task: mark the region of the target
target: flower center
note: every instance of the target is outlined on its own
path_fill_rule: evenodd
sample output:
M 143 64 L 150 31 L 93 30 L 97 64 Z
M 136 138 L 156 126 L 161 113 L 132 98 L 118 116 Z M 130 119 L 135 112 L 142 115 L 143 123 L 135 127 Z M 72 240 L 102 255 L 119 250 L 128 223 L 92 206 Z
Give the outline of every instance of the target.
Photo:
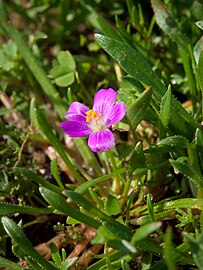
M 91 109 L 92 110 L 87 111 L 86 114 L 87 115 L 86 118 L 86 122 L 89 123 L 89 127 L 91 128 L 93 132 L 98 131 L 104 129 L 105 129 L 105 127 L 103 119 L 101 118 L 102 114 Z

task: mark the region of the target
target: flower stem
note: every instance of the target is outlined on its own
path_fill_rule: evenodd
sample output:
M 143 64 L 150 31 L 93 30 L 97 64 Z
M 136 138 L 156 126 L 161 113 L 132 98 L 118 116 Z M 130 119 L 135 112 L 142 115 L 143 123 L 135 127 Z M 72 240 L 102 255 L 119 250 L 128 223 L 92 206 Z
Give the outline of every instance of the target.
M 117 193 L 115 194 L 120 194 L 121 192 L 121 186 L 120 175 L 116 175 L 113 181 L 112 188 L 113 192 Z M 111 163 L 113 171 L 116 171 L 118 169 L 116 163 L 112 152 L 111 149 L 107 151 L 107 155 Z
M 127 196 L 130 188 L 131 183 L 133 179 L 133 176 L 129 177 L 129 178 L 126 183 L 124 188 L 121 201 L 121 205 L 124 205 L 125 204 L 127 200 Z

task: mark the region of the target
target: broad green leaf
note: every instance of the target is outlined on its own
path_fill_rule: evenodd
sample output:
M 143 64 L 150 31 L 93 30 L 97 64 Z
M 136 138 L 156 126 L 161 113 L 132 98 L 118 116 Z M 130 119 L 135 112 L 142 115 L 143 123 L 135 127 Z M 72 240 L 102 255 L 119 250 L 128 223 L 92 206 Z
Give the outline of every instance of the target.
M 7 217 L 2 217 L 2 223 L 5 230 L 15 243 L 21 248 L 23 252 L 32 258 L 36 261 L 43 267 L 46 269 L 53 270 L 57 269 L 50 263 L 41 256 L 32 246 L 24 233 L 18 225 L 13 221 Z
M 48 214 L 53 213 L 53 210 L 46 208 L 39 208 L 27 206 L 11 204 L 7 204 L 7 203 L 0 202 L 0 216 L 4 216 L 6 215 L 19 213 L 24 214 L 37 215 Z
M 179 30 L 177 25 L 170 12 L 167 8 L 167 7 L 162 1 L 158 0 L 151 0 L 152 7 L 154 11 L 155 16 L 157 23 L 162 30 L 168 35 L 176 42 L 185 48 L 189 42 L 189 41 L 183 33 Z
M 101 47 L 120 64 L 121 68 L 125 71 L 132 77 L 144 83 L 149 86 L 153 86 L 153 93 L 160 103 L 161 99 L 166 91 L 166 87 L 165 87 L 151 67 L 141 54 L 134 49 L 128 45 L 122 42 L 97 34 L 96 33 L 96 38 Z M 173 96 L 171 102 L 171 116 L 169 125 L 171 129 L 175 134 L 179 134 L 184 136 L 190 139 L 192 138 L 196 128 L 201 128 L 200 126 L 193 118 L 178 102 Z
M 201 186 L 202 188 L 203 186 L 203 180 L 201 176 L 192 168 L 182 162 L 174 160 L 170 160 L 170 162 L 177 173 L 181 173 L 182 174 L 189 179 L 193 180 L 196 184 Z
M 124 70 L 125 71 L 131 76 L 136 79 L 154 88 L 154 94 L 158 97 L 159 101 L 166 90 L 164 85 L 160 80 L 149 64 L 139 52 L 131 47 L 129 45 L 111 38 L 103 36 L 99 34 L 96 34 L 96 40 L 105 51 L 117 61 Z
M 58 63 L 54 66 L 50 72 L 50 74 L 54 77 L 55 81 L 56 84 L 61 87 L 66 87 L 70 85 L 74 82 L 75 78 L 74 74 L 75 72 L 76 67 L 74 58 L 73 57 L 69 51 L 60 51 L 57 57 Z
M 57 57 L 57 59 L 60 65 L 65 67 L 67 72 L 69 71 L 70 72 L 74 72 L 76 67 L 75 61 L 73 57 L 69 51 L 60 51 Z
M 150 87 L 147 89 L 146 89 L 140 97 L 134 101 L 132 103 L 127 109 L 127 114 L 128 120 L 133 131 L 134 130 L 135 130 L 139 123 L 143 120 L 143 116 L 148 107 L 150 103 L 152 92 L 152 88 Z
M 68 203 L 66 202 L 65 197 L 59 194 L 45 188 L 40 188 L 40 191 L 45 200 L 55 209 L 59 210 L 60 211 L 66 215 L 71 217 L 72 218 L 81 222 L 88 225 L 89 226 L 97 229 L 101 224 L 96 220 L 82 213 L 78 210 L 73 207 Z
M 116 215 L 121 213 L 121 206 L 119 200 L 115 197 L 111 195 L 108 195 L 105 199 L 104 205 L 106 214 L 109 216 Z
M 57 78 L 55 78 L 55 82 L 58 86 L 62 87 L 66 87 L 70 85 L 74 82 L 75 78 L 75 76 L 73 72 L 66 74 L 61 76 Z

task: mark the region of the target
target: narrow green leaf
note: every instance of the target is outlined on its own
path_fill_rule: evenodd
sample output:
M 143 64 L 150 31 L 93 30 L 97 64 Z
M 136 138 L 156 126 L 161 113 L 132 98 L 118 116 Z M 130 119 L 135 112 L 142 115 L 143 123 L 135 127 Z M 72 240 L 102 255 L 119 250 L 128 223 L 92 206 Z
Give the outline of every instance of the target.
M 203 169 L 203 134 L 201 130 L 199 129 L 196 130 L 195 143 L 197 148 L 198 154 L 200 161 L 202 169 Z
M 202 77 L 203 71 L 203 48 L 202 49 L 202 50 L 200 54 L 198 65 L 197 69 L 197 73 L 200 87 L 202 92 L 203 92 L 203 75 Z M 203 47 L 203 44 L 202 46 Z
M 57 269 L 56 268 L 42 257 L 32 246 L 24 233 L 16 223 L 7 217 L 2 217 L 2 223 L 5 230 L 8 234 L 22 250 L 23 252 L 38 262 L 43 267 L 46 269 L 53 270 Z
M 132 172 L 133 171 L 138 168 L 141 168 L 145 166 L 145 157 L 143 149 L 142 144 L 141 142 L 138 142 L 135 147 L 134 151 L 130 159 L 130 167 L 132 168 Z
M 54 147 L 61 157 L 74 176 L 80 184 L 84 182 L 83 178 L 76 171 L 74 167 L 71 163 L 67 154 L 64 150 L 58 138 L 53 131 L 48 121 L 39 109 L 37 110 L 36 111 L 36 118 L 39 125 L 39 127 L 50 143 Z
M 11 23 L 7 22 L 6 10 L 4 5 L 3 0 L 1 0 L 0 3 L 0 11 L 1 9 L 0 20 L 1 26 L 3 29 L 12 40 L 16 43 L 18 50 L 19 51 L 28 67 L 31 71 L 33 75 L 36 79 L 42 88 L 44 92 L 47 96 L 52 102 L 55 107 L 56 110 L 62 118 L 64 116 L 66 109 L 64 102 L 59 95 L 59 93 L 54 87 L 49 80 L 47 76 L 47 75 L 42 67 L 35 58 L 30 50 L 26 44 L 23 37 L 22 33 L 15 28 Z
M 0 116 L 3 116 L 4 115 L 15 111 L 15 109 L 10 109 L 2 108 L 4 109 L 0 109 Z
M 155 16 L 157 23 L 161 29 L 175 41 L 178 45 L 179 51 L 182 59 L 183 65 L 188 81 L 190 91 L 193 103 L 193 106 L 195 106 L 196 96 L 196 85 L 195 78 L 193 72 L 192 65 L 190 57 L 189 44 L 189 38 L 185 35 L 187 34 L 183 33 L 179 30 L 177 25 L 166 5 L 160 0 L 151 0 L 152 7 L 154 11 Z
M 123 81 L 128 83 L 138 90 L 139 93 L 142 93 L 145 89 L 145 87 L 137 80 L 129 76 L 123 76 L 122 78 L 122 82 Z
M 49 245 L 50 249 L 51 249 L 52 257 L 53 261 L 57 264 L 56 265 L 60 266 L 61 264 L 61 259 L 59 251 L 55 244 L 56 243 L 51 242 Z
M 5 267 L 6 269 L 13 270 L 25 270 L 25 268 L 16 263 L 13 262 L 0 256 L 0 265 L 1 267 Z
M 172 251 L 173 249 L 174 251 L 172 240 L 172 233 L 171 229 L 168 229 L 165 234 L 165 239 L 164 252 L 163 254 L 166 261 L 167 269 L 170 270 L 175 270 L 176 268 L 176 263 L 174 259 L 174 257 Z
M 159 137 L 163 138 L 165 137 L 167 128 L 169 123 L 171 107 L 171 95 L 172 97 L 171 90 L 171 86 L 169 85 L 168 89 L 163 97 L 161 101 L 160 108 L 160 120 L 162 125 L 161 126 L 161 136 Z M 163 125 L 163 129 L 162 127 Z
M 203 247 L 202 243 L 203 237 L 203 233 L 201 233 L 201 234 L 197 240 L 195 239 L 187 233 L 184 233 L 184 235 L 192 250 L 192 255 L 195 261 L 195 262 L 199 269 L 203 269 L 203 255 L 202 257 L 203 251 Z M 201 238 L 201 242 L 200 240 Z
M 120 239 L 130 241 L 130 240 L 132 236 L 132 231 L 127 227 L 120 223 L 111 221 L 105 221 L 103 226 L 110 234 L 114 235 L 115 240 L 116 239 Z
M 199 21 L 197 21 L 196 24 L 199 28 L 203 30 L 203 20 Z
M 29 179 L 30 179 L 36 182 L 37 184 L 47 188 L 55 192 L 60 193 L 63 189 L 58 187 L 58 186 L 55 185 L 50 183 L 46 180 L 42 178 L 43 177 L 37 175 L 31 171 L 25 168 L 20 167 L 16 167 L 15 170 L 21 174 L 25 176 Z
M 196 184 L 201 186 L 202 188 L 203 186 L 203 180 L 201 176 L 192 168 L 179 161 L 171 160 L 170 161 L 170 162 L 177 173 L 181 173 L 182 174 L 189 179 L 193 180 Z
M 102 259 L 93 264 L 86 269 L 89 270 L 97 270 L 102 269 L 103 266 L 106 266 L 106 258 L 102 258 Z M 110 254 L 109 255 L 109 260 L 113 262 L 122 258 L 126 253 L 127 252 L 119 251 L 115 251 Z M 108 269 L 107 267 L 106 269 Z
M 127 262 L 123 259 L 121 262 L 121 264 L 122 270 L 131 270 L 131 269 Z
M 189 142 L 185 137 L 181 136 L 172 136 L 161 140 L 158 144 L 161 145 L 175 146 L 184 147 L 182 148 L 187 148 L 189 144 Z
M 17 256 L 19 259 L 24 260 L 25 260 L 26 255 L 18 245 L 14 244 L 12 246 L 12 251 L 16 257 Z
M 136 231 L 133 235 L 133 236 L 130 243 L 134 246 L 136 246 L 137 242 L 138 242 L 142 240 L 155 231 L 159 228 L 161 227 L 162 223 L 160 222 L 155 222 L 157 223 L 152 223 L 144 225 L 138 229 Z
M 133 131 L 134 130 L 135 130 L 139 123 L 143 120 L 143 116 L 148 107 L 150 103 L 152 92 L 152 88 L 150 87 L 147 89 L 146 89 L 140 97 L 134 101 L 132 103 L 128 108 L 127 110 L 127 114 L 128 120 Z
M 111 178 L 115 177 L 115 176 L 128 171 L 128 168 L 121 168 L 123 169 L 119 169 L 111 173 L 97 178 L 90 181 L 84 183 L 77 187 L 75 191 L 81 194 L 82 194 L 90 187 L 94 186 L 99 183 Z
M 113 239 L 107 241 L 107 247 L 111 247 L 116 250 L 120 250 L 125 252 L 128 253 L 137 253 L 138 251 L 135 247 L 125 240 Z
M 31 269 L 38 270 L 42 270 L 41 265 L 40 265 L 34 260 L 30 257 L 27 257 L 25 258 L 29 266 L 33 268 Z
M 59 194 L 45 188 L 40 188 L 40 191 L 45 200 L 55 209 L 59 210 L 60 211 L 66 215 L 71 217 L 72 218 L 81 222 L 88 225 L 89 226 L 97 229 L 101 224 L 96 220 L 82 213 L 78 210 L 76 209 L 66 202 L 65 197 Z
M 69 190 L 62 191 L 64 192 L 62 193 L 67 197 L 71 198 L 74 202 L 76 202 L 86 210 L 90 212 L 94 215 L 101 219 L 101 220 L 106 221 L 111 221 L 111 218 L 109 217 L 100 210 L 97 208 L 83 196 L 80 194 L 76 192 Z
M 53 213 L 53 210 L 46 208 L 38 208 L 34 207 L 26 206 L 11 204 L 0 202 L 0 216 L 2 216 L 6 215 L 19 213 L 24 214 L 36 215 L 47 214 Z
M 166 202 L 162 203 L 160 202 L 158 205 L 154 206 L 154 210 L 156 211 L 173 209 L 178 208 L 187 208 L 185 209 L 192 208 L 203 209 L 203 199 L 183 198 L 185 199 L 180 199 Z
M 96 176 L 100 176 L 102 172 L 100 166 L 96 157 L 90 149 L 87 144 L 85 140 L 79 138 L 75 138 L 74 141 L 74 142 L 76 145 L 78 150 L 82 156 L 86 164 L 91 168 L 92 168 Z
M 51 162 L 51 171 L 59 187 L 62 187 L 60 188 L 64 189 L 64 187 L 62 183 L 60 178 L 59 171 L 57 163 L 57 161 L 56 157 L 52 159 Z

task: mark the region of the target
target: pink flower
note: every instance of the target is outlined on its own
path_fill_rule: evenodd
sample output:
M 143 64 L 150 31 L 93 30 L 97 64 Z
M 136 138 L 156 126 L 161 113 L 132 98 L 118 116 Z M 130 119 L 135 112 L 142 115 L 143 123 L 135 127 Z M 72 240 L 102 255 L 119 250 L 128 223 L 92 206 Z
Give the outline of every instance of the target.
M 110 88 L 108 89 L 102 89 L 97 92 L 94 98 L 94 102 L 93 109 L 90 109 L 84 105 L 78 102 L 73 102 L 70 106 L 67 113 L 65 114 L 65 118 L 69 120 L 68 122 L 64 122 L 60 125 L 63 129 L 65 133 L 72 137 L 78 137 L 89 136 L 88 140 L 88 144 L 90 148 L 93 152 L 105 151 L 113 147 L 115 143 L 113 134 L 110 130 L 109 127 L 115 123 L 120 121 L 124 116 L 126 111 L 126 107 L 124 102 L 119 102 L 115 104 L 117 94 L 115 90 Z

